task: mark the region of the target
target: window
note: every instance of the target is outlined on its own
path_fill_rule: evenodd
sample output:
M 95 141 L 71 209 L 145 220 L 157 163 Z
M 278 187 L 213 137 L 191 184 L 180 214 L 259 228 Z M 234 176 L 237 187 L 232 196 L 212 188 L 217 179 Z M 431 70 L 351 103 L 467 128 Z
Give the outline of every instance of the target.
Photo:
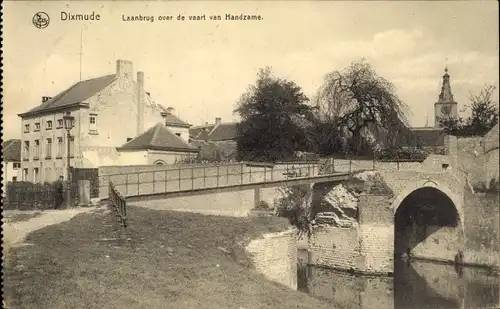
M 62 169 L 63 168 L 56 168 L 56 177 L 58 178 L 62 176 L 63 176 Z
M 28 170 L 26 167 L 24 170 L 23 168 L 23 172 L 22 179 L 24 181 L 28 181 Z
M 58 119 L 57 122 L 57 128 L 62 128 L 63 126 L 63 119 Z
M 30 131 L 30 125 L 29 124 L 25 124 L 24 127 L 24 132 L 26 133 Z
M 97 134 L 97 114 L 90 114 L 89 117 L 89 133 L 92 134 Z
M 20 163 L 13 163 L 13 169 L 18 169 L 22 166 L 21 165 Z
M 30 143 L 29 141 L 25 141 L 24 144 L 23 159 L 25 160 L 29 160 L 30 156 Z
M 74 157 L 75 151 L 74 146 L 75 142 L 74 144 L 74 138 L 72 135 L 69 140 L 70 144 L 70 157 Z
M 45 170 L 44 180 L 47 181 L 51 181 L 53 180 L 52 173 L 52 169 L 50 167 L 46 167 Z
M 17 180 L 17 176 L 13 176 L 12 179 L 13 182 L 16 182 Z
M 40 151 L 40 144 L 39 140 L 35 140 L 34 143 L 34 149 L 33 158 L 35 159 L 39 159 Z
M 57 150 L 56 157 L 58 158 L 62 158 L 63 154 L 63 139 L 62 137 L 58 137 L 57 140 Z
M 46 141 L 46 150 L 45 148 L 46 153 L 45 154 L 46 158 L 51 158 L 52 156 L 52 138 L 47 138 Z
M 40 123 L 35 123 L 35 127 L 34 131 L 39 131 L 40 129 Z
M 50 121 L 47 121 L 46 126 L 46 130 L 51 130 L 53 125 L 52 121 L 48 120 Z
M 38 168 L 34 168 L 33 173 L 33 182 L 35 182 L 35 183 L 39 182 L 39 170 Z

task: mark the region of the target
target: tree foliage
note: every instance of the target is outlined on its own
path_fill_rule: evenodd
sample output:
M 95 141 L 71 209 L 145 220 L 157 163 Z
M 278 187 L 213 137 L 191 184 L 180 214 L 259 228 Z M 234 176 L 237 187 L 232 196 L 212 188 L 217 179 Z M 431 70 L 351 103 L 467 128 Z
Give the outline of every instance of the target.
M 397 95 L 394 87 L 389 81 L 378 75 L 369 64 L 362 60 L 353 64 L 341 71 L 334 71 L 326 75 L 324 83 L 320 88 L 315 98 L 319 123 L 317 142 L 323 152 L 336 152 L 343 148 L 358 149 L 362 140 L 363 131 L 367 129 L 374 131 L 380 137 L 379 130 L 384 132 L 384 143 L 395 147 L 397 137 L 406 127 L 406 118 L 407 106 Z M 335 133 L 336 138 L 332 139 L 332 132 Z
M 489 132 L 498 122 L 499 118 L 499 113 L 497 103 L 492 98 L 495 88 L 493 85 L 485 85 L 479 93 L 470 93 L 469 98 L 470 104 L 466 106 L 465 111 L 469 110 L 472 114 L 467 118 L 458 117 L 444 118 L 439 118 L 439 125 L 444 128 L 445 132 L 448 134 L 458 136 L 482 136 Z
M 238 127 L 237 141 L 238 155 L 238 160 L 274 161 L 292 156 L 295 151 L 308 151 L 311 147 L 311 133 L 307 126 L 312 116 L 312 108 L 308 103 L 308 99 L 303 93 L 301 88 L 293 82 L 273 76 L 270 67 L 259 70 L 256 84 L 251 86 L 242 96 L 235 110 L 241 117 L 241 121 Z

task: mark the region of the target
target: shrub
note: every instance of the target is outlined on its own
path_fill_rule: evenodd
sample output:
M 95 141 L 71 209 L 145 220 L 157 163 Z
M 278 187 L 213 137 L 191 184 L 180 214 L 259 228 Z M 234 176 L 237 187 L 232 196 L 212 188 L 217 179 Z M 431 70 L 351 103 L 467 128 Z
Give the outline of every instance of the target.
M 301 186 L 296 186 L 285 188 L 286 196 L 283 197 L 278 201 L 276 209 L 277 215 L 288 219 L 290 223 L 297 228 L 299 237 L 302 237 L 305 233 L 310 238 L 310 224 L 312 220 L 311 205 L 310 197 L 312 196 L 312 191 L 308 184 Z
M 260 201 L 256 207 L 253 209 L 260 210 L 269 210 L 271 209 L 269 205 L 266 201 Z

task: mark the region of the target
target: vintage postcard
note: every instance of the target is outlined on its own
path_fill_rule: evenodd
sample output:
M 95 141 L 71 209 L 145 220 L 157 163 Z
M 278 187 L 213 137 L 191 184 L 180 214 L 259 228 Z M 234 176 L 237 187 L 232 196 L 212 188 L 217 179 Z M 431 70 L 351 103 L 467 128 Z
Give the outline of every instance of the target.
M 228 309 L 301 308 L 403 309 L 500 308 L 499 58 L 498 1 L 44 1 L 5 1 L 2 5 L 2 179 L 3 309 L 72 308 Z

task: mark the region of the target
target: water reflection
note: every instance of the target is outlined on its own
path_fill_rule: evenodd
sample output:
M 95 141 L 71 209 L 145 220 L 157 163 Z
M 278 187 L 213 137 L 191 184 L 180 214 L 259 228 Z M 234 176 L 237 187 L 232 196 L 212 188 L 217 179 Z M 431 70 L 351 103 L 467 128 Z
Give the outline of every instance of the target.
M 485 270 L 474 268 L 463 268 L 460 275 L 454 266 L 427 262 L 413 261 L 408 265 L 403 263 L 396 265 L 395 277 L 365 276 L 353 275 L 343 272 L 310 266 L 306 266 L 307 252 L 299 252 L 298 283 L 298 289 L 314 297 L 331 303 L 333 308 L 366 309 L 371 308 L 418 309 L 487 308 L 499 308 L 499 276 Z

